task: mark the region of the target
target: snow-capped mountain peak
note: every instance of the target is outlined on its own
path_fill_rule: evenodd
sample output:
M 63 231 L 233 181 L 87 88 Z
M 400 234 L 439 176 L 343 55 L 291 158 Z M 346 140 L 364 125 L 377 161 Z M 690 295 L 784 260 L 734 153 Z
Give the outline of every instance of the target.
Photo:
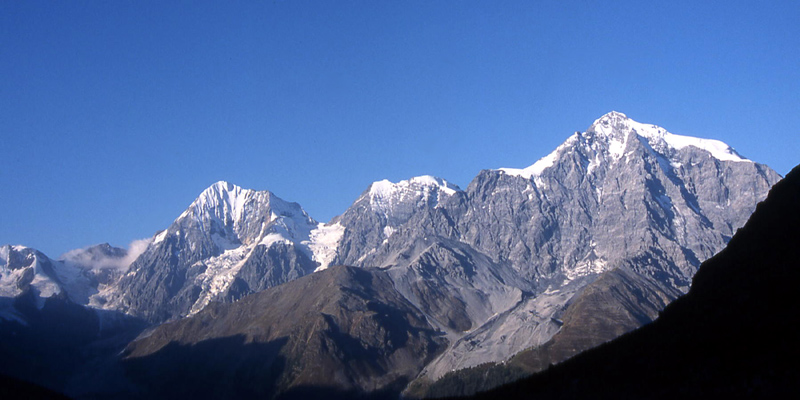
M 609 153 L 616 159 L 620 158 L 625 150 L 631 132 L 646 140 L 650 146 L 663 153 L 668 153 L 672 150 L 680 150 L 691 146 L 710 153 L 712 157 L 722 161 L 752 162 L 737 153 L 733 148 L 721 141 L 673 134 L 661 127 L 655 125 L 641 123 L 629 118 L 623 113 L 613 111 L 596 120 L 586 132 L 593 133 L 598 137 L 607 140 L 609 144 Z
M 523 169 L 513 168 L 501 168 L 497 170 L 509 175 L 518 176 L 528 179 L 538 180 L 544 171 L 556 164 L 561 154 L 578 145 L 586 147 L 590 153 L 597 153 L 592 157 L 591 166 L 593 167 L 605 161 L 612 162 L 620 159 L 628 152 L 631 139 L 638 139 L 647 143 L 650 147 L 663 155 L 668 156 L 689 147 L 693 147 L 708 153 L 714 158 L 721 161 L 752 162 L 738 154 L 732 147 L 718 140 L 698 138 L 674 134 L 659 126 L 637 122 L 620 112 L 612 111 L 599 118 L 583 133 L 577 132 L 571 136 L 555 150 L 532 165 Z
M 246 189 L 221 180 L 204 190 L 174 222 L 169 228 L 156 234 L 145 251 L 133 262 L 125 275 L 121 278 L 117 289 L 103 293 L 103 307 L 119 309 L 154 320 L 162 320 L 198 312 L 212 301 L 231 300 L 312 272 L 317 267 L 327 265 L 335 252 L 338 231 L 336 226 L 322 226 L 308 215 L 299 204 L 283 200 L 271 192 Z M 178 289 L 180 295 L 150 286 L 150 282 L 170 276 L 177 271 L 187 276 Z M 144 297 L 136 293 L 147 293 L 157 290 L 158 296 Z M 184 296 L 180 302 L 171 303 L 173 296 Z
M 28 287 L 33 287 L 42 299 L 61 292 L 61 287 L 50 260 L 38 251 L 24 246 L 14 245 L 8 245 L 0 247 L 0 297 L 15 297 L 24 291 Z M 39 306 L 44 304 L 40 302 Z
M 458 186 L 440 178 L 428 175 L 422 175 L 394 183 L 386 179 L 372 183 L 369 190 L 371 197 L 383 197 L 390 196 L 398 192 L 411 190 L 417 192 L 428 192 L 432 190 L 439 190 L 446 194 L 451 195 L 461 190 Z
M 79 267 L 51 259 L 39 251 L 29 247 L 5 245 L 0 247 L 0 297 L 13 298 L 32 288 L 36 299 L 36 304 L 40 309 L 44 304 L 45 299 L 64 291 L 71 300 L 79 304 L 86 304 L 92 291 L 90 280 Z
M 233 184 L 224 181 L 220 181 L 215 183 L 201 193 L 198 197 L 180 217 L 192 214 L 195 216 L 207 215 L 215 217 L 227 223 L 228 220 L 236 221 L 241 220 L 245 212 L 245 204 L 250 197 L 256 192 L 252 190 L 247 190 Z
M 236 185 L 220 180 L 202 192 L 198 197 L 178 218 L 170 231 L 191 226 L 211 235 L 218 247 L 222 249 L 237 247 L 241 244 L 246 244 L 265 239 L 264 235 L 271 236 L 267 241 L 271 242 L 275 239 L 298 241 L 306 238 L 310 230 L 318 225 L 297 203 L 285 201 L 269 191 L 258 191 L 250 189 L 244 189 Z M 166 237 L 167 233 L 160 233 L 154 242 L 158 243 Z
M 427 175 L 423 175 L 395 183 L 385 179 L 371 184 L 368 191 L 368 196 L 371 209 L 386 216 L 387 218 L 392 216 L 394 208 L 401 203 L 406 203 L 410 201 L 415 203 L 420 201 L 436 206 L 440 200 L 440 196 L 451 196 L 462 190 L 457 186 L 443 179 Z

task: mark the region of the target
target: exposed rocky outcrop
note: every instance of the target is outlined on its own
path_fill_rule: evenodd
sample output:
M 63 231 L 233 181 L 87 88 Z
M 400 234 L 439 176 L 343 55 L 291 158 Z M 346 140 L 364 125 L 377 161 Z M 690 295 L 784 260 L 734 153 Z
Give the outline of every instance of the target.
M 477 398 L 610 398 L 666 399 L 672 398 L 785 398 L 797 393 L 800 371 L 797 364 L 800 349 L 796 342 L 800 329 L 796 283 L 800 277 L 800 236 L 800 168 L 795 168 L 786 178 L 777 184 L 742 229 L 738 231 L 724 250 L 701 265 L 689 293 L 669 305 L 655 322 L 605 345 L 589 351 L 521 382 L 483 394 Z

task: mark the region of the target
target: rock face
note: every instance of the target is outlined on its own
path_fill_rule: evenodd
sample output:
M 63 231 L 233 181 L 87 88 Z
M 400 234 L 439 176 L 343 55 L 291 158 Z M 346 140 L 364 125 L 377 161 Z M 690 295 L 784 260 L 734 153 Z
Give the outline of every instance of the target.
M 197 314 L 156 328 L 153 332 L 129 345 L 125 362 L 128 373 L 148 394 L 168 398 L 201 395 L 205 398 L 243 398 L 276 396 L 304 398 L 312 395 L 331 396 L 339 392 L 343 396 L 384 391 L 397 392 L 444 346 L 443 340 L 410 303 L 393 288 L 392 281 L 384 271 L 338 266 L 244 298 L 232 304 L 213 303 Z
M 800 166 L 775 186 L 744 227 L 738 231 L 724 250 L 701 265 L 688 293 L 668 306 L 655 322 L 596 349 L 588 351 L 547 371 L 511 386 L 484 394 L 479 398 L 630 398 L 653 399 L 686 397 L 691 398 L 786 398 L 796 393 L 800 372 L 796 362 L 800 352 L 795 340 L 800 334 L 799 306 L 795 288 L 800 275 L 800 248 L 796 245 L 800 239 Z
M 625 267 L 621 267 L 602 274 L 598 279 L 584 287 L 567 305 L 560 320 L 553 320 L 562 327 L 544 344 L 526 349 L 502 363 L 488 363 L 447 373 L 440 379 L 429 385 L 419 382 L 408 390 L 409 397 L 449 397 L 470 395 L 518 380 L 576 355 L 585 350 L 593 348 L 655 320 L 661 310 L 673 299 L 681 295 L 676 289 L 671 290 Z

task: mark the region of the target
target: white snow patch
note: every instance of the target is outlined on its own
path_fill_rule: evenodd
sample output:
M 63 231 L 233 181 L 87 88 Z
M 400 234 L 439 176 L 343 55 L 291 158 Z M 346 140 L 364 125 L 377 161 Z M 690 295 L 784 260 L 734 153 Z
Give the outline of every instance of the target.
M 458 186 L 450 183 L 446 180 L 428 175 L 424 175 L 422 176 L 414 177 L 408 180 L 411 186 L 417 185 L 427 187 L 435 187 L 443 192 L 448 195 L 452 195 L 461 190 Z M 401 181 L 400 184 L 406 181 Z
M 71 300 L 81 305 L 89 304 L 89 298 L 97 292 L 90 283 L 89 279 L 82 270 L 75 266 L 62 262 L 58 262 L 52 261 L 52 266 L 59 284 L 55 284 L 60 288 L 63 288 L 66 292 Z
M 397 183 L 393 183 L 386 179 L 379 181 L 373 183 L 370 188 L 370 194 L 374 197 L 390 197 L 397 192 L 411 190 L 415 192 L 429 191 L 433 189 L 439 190 L 448 195 L 452 195 L 462 190 L 457 186 L 443 179 L 428 175 L 424 175 L 401 181 Z
M 371 198 L 376 199 L 374 198 L 380 199 L 384 198 L 389 197 L 393 194 L 396 188 L 396 185 L 387 179 L 382 179 L 384 180 L 373 182 L 369 190 Z
M 618 160 L 624 156 L 628 143 L 630 129 L 619 130 L 619 124 L 627 121 L 627 117 L 620 113 L 612 112 L 595 121 L 591 128 L 599 137 L 604 137 L 608 145 L 608 153 L 613 160 Z
M 255 246 L 242 246 L 237 248 L 224 251 L 220 256 L 213 257 L 201 262 L 206 265 L 206 270 L 195 278 L 195 283 L 201 287 L 201 292 L 197 300 L 192 306 L 189 312 L 190 315 L 197 313 L 207 306 L 209 302 L 215 299 L 229 288 L 243 264 L 249 254 Z
M 562 284 L 566 284 L 578 278 L 594 274 L 599 274 L 604 272 L 608 269 L 608 265 L 604 257 L 598 256 L 595 249 L 598 243 L 591 241 L 590 244 L 590 249 L 582 261 L 571 267 L 566 267 L 565 270 L 566 279 Z
M 302 243 L 309 248 L 312 255 L 312 260 L 320 264 L 314 272 L 320 271 L 328 268 L 337 254 L 337 248 L 344 234 L 345 227 L 338 223 L 330 225 L 320 223 L 315 229 L 310 232 L 309 239 Z
M 624 154 L 624 152 L 627 147 L 627 136 L 626 136 L 621 140 L 618 138 L 611 139 L 609 142 L 609 148 L 608 146 L 609 155 L 614 159 L 620 159 Z
M 264 235 L 261 239 L 258 244 L 268 247 L 272 246 L 275 243 L 282 243 L 289 244 L 294 243 L 283 235 L 279 233 L 271 233 Z
M 318 224 L 306 215 L 299 215 L 295 213 L 290 214 L 282 212 L 280 216 L 274 214 L 274 219 L 272 219 L 270 229 L 272 233 L 266 236 L 275 235 L 281 236 L 285 240 L 296 244 L 300 244 L 305 241 L 308 241 L 312 231 L 318 228 Z M 264 241 L 273 241 L 278 239 L 265 239 L 261 242 L 267 245 Z
M 555 150 L 532 165 L 524 169 L 504 168 L 498 169 L 508 175 L 519 176 L 529 180 L 532 176 L 540 176 L 544 170 L 553 166 L 558 156 L 558 151 Z
M 152 244 L 157 244 L 163 242 L 166 238 L 168 234 L 168 231 L 169 230 L 165 229 L 155 235 Z
M 597 259 L 585 261 L 576 265 L 572 268 L 565 268 L 565 272 L 567 279 L 566 283 L 580 277 L 586 276 L 594 274 L 599 274 L 605 271 L 607 266 L 606 261 L 598 257 Z
M 590 146 L 595 152 L 595 157 L 588 163 L 586 171 L 587 175 L 592 173 L 595 169 L 603 163 L 603 158 L 601 152 L 597 151 L 597 143 L 593 142 Z

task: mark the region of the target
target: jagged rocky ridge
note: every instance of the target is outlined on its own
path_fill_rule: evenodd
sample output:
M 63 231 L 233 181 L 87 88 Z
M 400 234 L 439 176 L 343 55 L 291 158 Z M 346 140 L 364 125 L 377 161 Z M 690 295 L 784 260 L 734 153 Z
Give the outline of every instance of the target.
M 207 189 L 169 228 L 155 235 L 125 273 L 89 296 L 91 305 L 124 312 L 158 323 L 196 314 L 215 301 L 230 302 L 337 264 L 382 268 L 399 294 L 433 327 L 442 332 L 449 344 L 420 374 L 414 394 L 425 394 L 427 385 L 452 371 L 494 361 L 502 361 L 527 348 L 553 347 L 553 340 L 578 352 L 656 318 L 658 310 L 685 291 L 700 262 L 720 250 L 779 177 L 772 169 L 743 158 L 721 142 L 672 135 L 661 128 L 636 122 L 614 111 L 597 120 L 584 132 L 577 132 L 551 154 L 526 169 L 483 170 L 464 191 L 442 179 L 426 176 L 395 183 L 384 181 L 373 183 L 344 213 L 325 225 L 312 220 L 298 204 L 285 202 L 269 192 L 257 192 L 220 182 Z M 617 301 L 623 312 L 608 315 L 608 323 L 595 330 L 581 318 L 569 318 L 593 310 L 593 294 L 614 283 L 629 287 Z M 588 341 L 568 332 L 592 332 Z M 547 364 L 568 355 L 559 352 Z

